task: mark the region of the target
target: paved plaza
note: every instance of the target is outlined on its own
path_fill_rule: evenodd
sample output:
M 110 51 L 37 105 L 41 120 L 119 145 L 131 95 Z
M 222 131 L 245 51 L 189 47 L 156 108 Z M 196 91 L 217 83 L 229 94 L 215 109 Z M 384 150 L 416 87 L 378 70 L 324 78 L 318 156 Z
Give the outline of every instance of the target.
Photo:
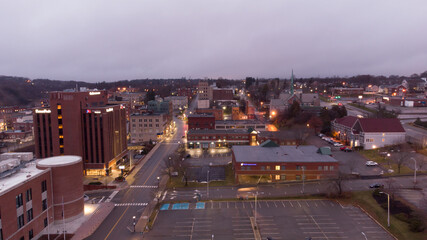
M 329 240 L 342 239 L 354 240 L 364 239 L 363 233 L 370 239 L 379 239 L 384 240 L 395 239 L 360 209 L 352 206 L 343 206 L 334 201 L 324 200 L 263 200 L 257 202 L 257 212 L 256 220 L 262 240 L 268 237 L 275 239 L 310 239 L 314 240 L 321 239 Z M 255 205 L 254 201 L 226 201 L 216 202 L 208 201 L 195 203 L 169 203 L 162 205 L 153 229 L 144 236 L 145 239 L 157 239 L 200 240 L 225 239 L 252 240 L 256 238 L 250 221 L 254 216 Z

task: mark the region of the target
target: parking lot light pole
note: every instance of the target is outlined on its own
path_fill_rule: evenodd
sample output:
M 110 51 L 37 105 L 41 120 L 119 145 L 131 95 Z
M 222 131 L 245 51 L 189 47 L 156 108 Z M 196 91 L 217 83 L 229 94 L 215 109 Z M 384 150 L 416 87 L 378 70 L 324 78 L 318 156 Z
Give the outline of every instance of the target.
M 368 239 L 365 233 L 363 232 L 361 232 L 362 234 L 365 238 L 365 240 L 369 240 Z
M 160 183 L 160 177 L 158 175 L 157 179 L 158 183 L 158 190 L 160 186 L 159 187 Z
M 414 183 L 415 185 L 417 181 L 416 178 L 417 165 L 416 160 L 415 158 L 411 157 L 411 158 L 414 162 Z
M 135 232 L 136 222 L 136 216 L 133 216 L 133 232 Z
M 384 192 L 380 192 L 380 193 L 385 194 L 387 195 L 388 209 L 388 215 L 387 219 L 388 223 L 388 227 L 390 227 L 390 195 L 388 193 Z
M 305 169 L 305 166 L 302 166 L 302 178 L 303 182 L 302 189 L 302 193 L 304 194 L 305 178 L 305 174 L 304 176 Z
M 209 198 L 209 170 L 207 170 L 207 198 Z

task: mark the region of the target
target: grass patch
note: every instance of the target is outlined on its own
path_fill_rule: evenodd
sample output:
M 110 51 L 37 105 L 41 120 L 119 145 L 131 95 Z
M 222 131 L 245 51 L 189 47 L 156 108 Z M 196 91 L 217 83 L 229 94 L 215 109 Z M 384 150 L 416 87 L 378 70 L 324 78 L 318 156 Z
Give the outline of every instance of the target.
M 191 188 L 200 187 L 206 187 L 207 185 L 206 183 L 192 182 L 188 182 L 187 186 L 185 186 L 185 182 L 181 180 L 184 178 L 181 174 L 176 177 L 173 177 L 169 179 L 167 186 L 167 188 L 176 188 L 187 187 Z M 209 184 L 210 187 L 228 186 L 232 186 L 235 185 L 234 180 L 234 173 L 232 169 L 232 165 L 228 164 L 225 168 L 225 180 L 223 181 L 210 181 Z
M 379 154 L 380 150 L 360 150 L 362 151 L 358 151 L 361 155 L 370 160 L 379 163 L 380 166 L 385 169 L 391 169 L 395 172 L 391 173 L 389 173 L 385 172 L 383 176 L 392 176 L 399 175 L 413 174 L 414 170 L 413 170 L 402 164 L 400 170 L 400 174 L 398 172 L 398 167 L 396 163 L 394 163 L 392 159 L 388 159 L 387 157 L 382 156 Z
M 407 223 L 398 219 L 392 215 L 390 217 L 390 228 L 387 227 L 387 210 L 384 210 L 376 201 L 372 196 L 372 191 L 365 191 L 361 192 L 352 192 L 352 198 L 341 200 L 339 201 L 347 203 L 356 204 L 362 207 L 366 211 L 375 219 L 386 229 L 390 231 L 393 235 L 402 240 L 421 240 L 425 239 L 425 233 L 415 233 L 410 231 Z

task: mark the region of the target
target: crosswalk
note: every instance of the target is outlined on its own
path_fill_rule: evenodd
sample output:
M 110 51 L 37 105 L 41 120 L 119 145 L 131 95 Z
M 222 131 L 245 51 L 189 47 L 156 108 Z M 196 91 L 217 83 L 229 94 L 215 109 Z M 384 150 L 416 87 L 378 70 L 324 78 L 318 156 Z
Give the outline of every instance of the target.
M 146 206 L 149 204 L 147 203 L 118 203 L 114 205 L 117 207 L 132 206 Z
M 154 185 L 131 185 L 130 188 L 158 188 L 158 186 Z

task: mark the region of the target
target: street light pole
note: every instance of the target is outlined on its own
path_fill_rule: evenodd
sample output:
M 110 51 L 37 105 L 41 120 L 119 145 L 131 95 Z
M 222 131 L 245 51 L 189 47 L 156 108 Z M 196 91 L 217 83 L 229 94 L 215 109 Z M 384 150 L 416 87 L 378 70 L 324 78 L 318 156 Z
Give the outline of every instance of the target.
M 414 183 L 415 185 L 417 181 L 416 178 L 416 174 L 417 168 L 416 159 L 412 157 L 411 158 L 414 162 Z
M 209 198 L 209 170 L 207 170 L 207 198 Z
M 257 214 L 257 200 L 258 190 L 255 195 L 255 211 L 254 209 L 255 213 L 254 211 L 254 216 L 255 228 L 257 225 L 257 220 L 256 222 Z
M 390 195 L 388 193 L 384 192 L 379 192 L 387 195 L 388 209 L 388 215 L 387 219 L 388 223 L 388 227 L 390 227 Z
M 160 186 L 159 187 L 160 183 L 160 177 L 158 175 L 157 179 L 158 183 L 158 190 Z
M 305 166 L 302 166 L 302 171 L 303 173 L 302 178 L 303 182 L 302 189 L 302 193 L 304 194 L 305 180 L 305 173 L 304 175 L 305 171 Z
M 365 240 L 369 240 L 368 239 L 365 233 L 363 232 L 361 232 L 362 234 L 365 238 Z
M 136 216 L 133 216 L 133 232 L 135 232 L 136 222 Z

